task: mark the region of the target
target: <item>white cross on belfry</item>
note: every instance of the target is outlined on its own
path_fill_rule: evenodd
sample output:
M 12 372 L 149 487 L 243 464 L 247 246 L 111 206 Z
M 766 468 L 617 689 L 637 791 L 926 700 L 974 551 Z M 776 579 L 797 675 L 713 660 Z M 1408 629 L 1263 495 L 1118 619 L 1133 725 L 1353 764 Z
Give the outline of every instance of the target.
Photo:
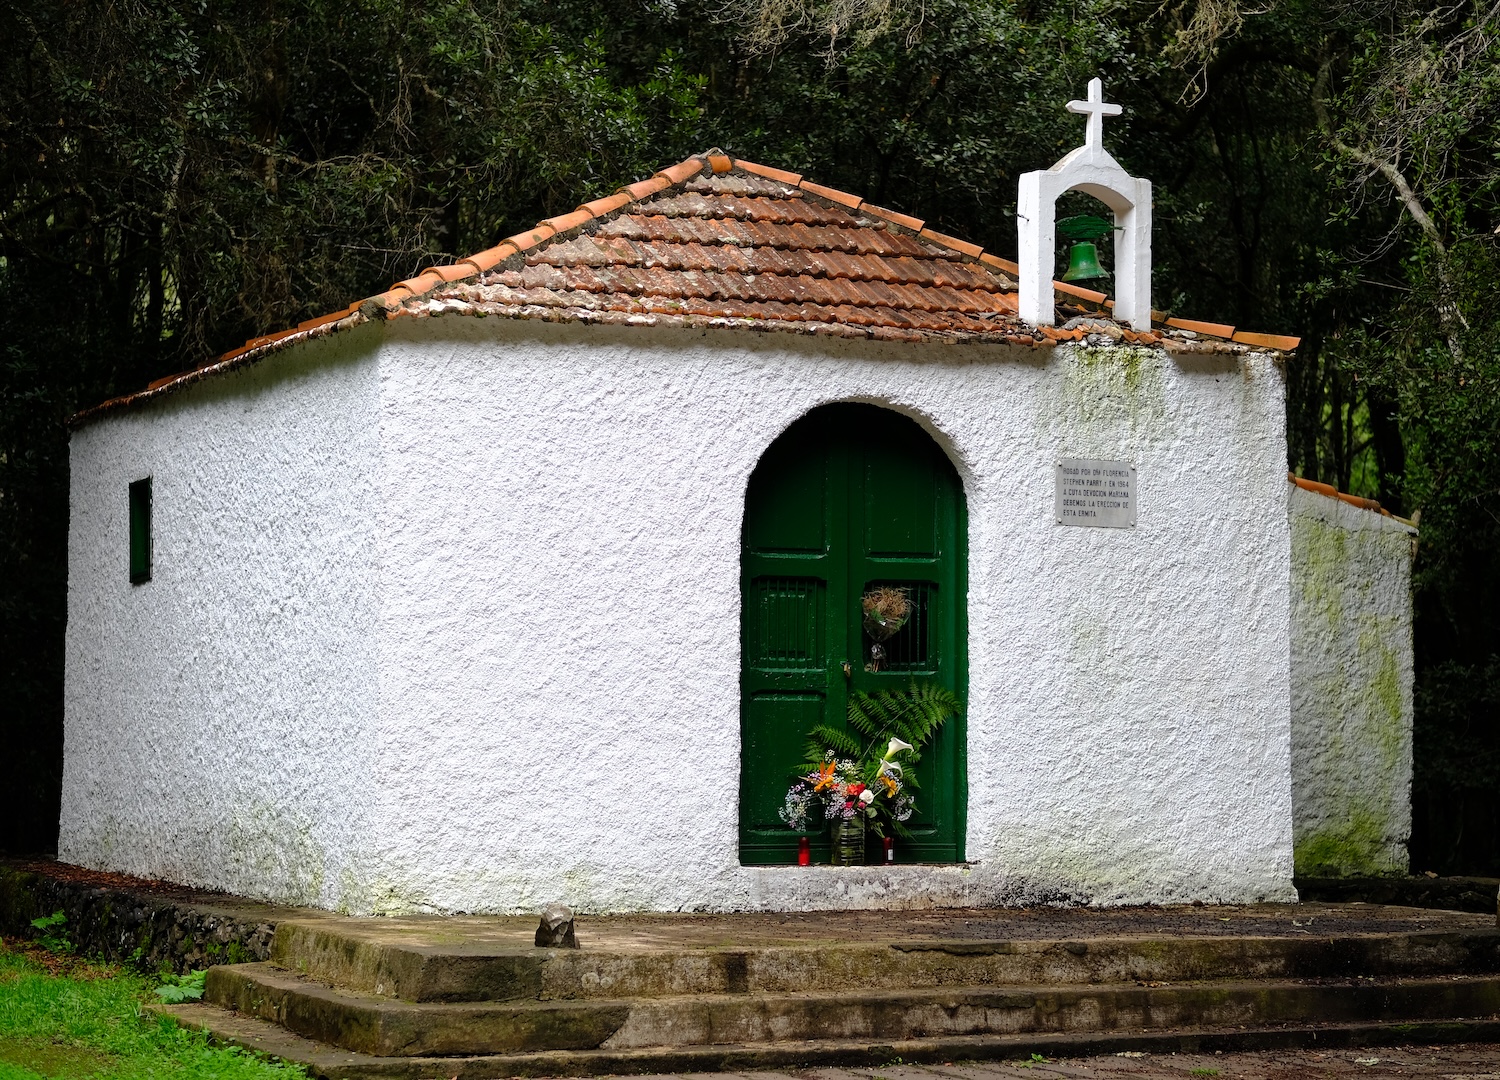
M 1070 112 L 1088 115 L 1085 144 L 1091 150 L 1102 150 L 1103 117 L 1121 115 L 1122 105 L 1103 102 L 1102 83 L 1101 78 L 1095 77 L 1088 82 L 1088 100 L 1073 100 L 1068 102 L 1066 107 Z

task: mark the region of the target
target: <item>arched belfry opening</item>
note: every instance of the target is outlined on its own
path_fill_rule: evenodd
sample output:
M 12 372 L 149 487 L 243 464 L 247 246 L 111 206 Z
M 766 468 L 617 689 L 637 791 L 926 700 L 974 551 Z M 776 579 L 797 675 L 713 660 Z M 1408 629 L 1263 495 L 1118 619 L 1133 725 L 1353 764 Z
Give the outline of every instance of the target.
M 898 412 L 863 403 L 838 403 L 817 408 L 797 420 L 765 451 L 747 487 L 742 536 L 740 862 L 749 866 L 794 863 L 800 836 L 809 837 L 816 862 L 827 855 L 826 829 L 793 832 L 777 816 L 797 766 L 805 760 L 806 733 L 819 721 L 842 726 L 851 690 L 904 689 L 914 680 L 934 680 L 964 698 L 966 686 L 967 513 L 961 481 L 946 453 L 918 423 Z M 946 724 L 920 761 L 917 812 L 908 823 L 914 837 L 897 842 L 896 862 L 962 862 L 966 808 L 965 728 L 962 716 Z M 862 597 L 872 589 L 893 586 L 907 591 L 913 614 L 877 655 L 863 626 Z

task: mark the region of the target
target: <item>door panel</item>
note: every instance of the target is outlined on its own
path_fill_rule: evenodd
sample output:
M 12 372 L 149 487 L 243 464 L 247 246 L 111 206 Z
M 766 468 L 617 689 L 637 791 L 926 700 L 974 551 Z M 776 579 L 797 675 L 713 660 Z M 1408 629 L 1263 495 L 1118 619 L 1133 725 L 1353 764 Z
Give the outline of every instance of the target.
M 936 500 L 937 496 L 934 463 L 925 455 L 917 459 L 904 452 L 905 446 L 863 446 L 862 508 L 864 513 L 864 549 L 873 558 L 936 557 L 938 550 Z
M 746 761 L 753 761 L 766 776 L 788 777 L 801 761 L 806 731 L 821 719 L 825 706 L 825 696 L 818 694 L 763 692 L 752 696 L 744 705 L 747 736 L 742 752 Z M 788 831 L 778 816 L 787 788 L 787 782 L 776 784 L 751 782 L 747 785 L 742 783 L 741 810 L 742 836 L 754 844 L 775 848 L 784 844 Z
M 961 486 L 946 456 L 919 426 L 904 416 L 868 405 L 842 404 L 817 409 L 794 424 L 768 449 L 748 484 L 742 554 L 742 665 L 741 861 L 749 865 L 794 862 L 798 838 L 776 816 L 803 752 L 807 729 L 820 720 L 843 727 L 849 690 L 904 689 L 913 677 L 937 680 L 963 697 L 965 688 L 963 598 L 967 591 L 965 553 L 966 524 Z M 966 803 L 963 721 L 951 721 L 929 747 L 917 771 L 919 813 L 908 823 L 916 839 L 897 841 L 898 861 L 961 861 Z M 908 589 L 915 609 L 907 624 L 889 641 L 879 670 L 869 670 L 871 641 L 863 631 L 860 600 L 867 589 L 885 583 Z M 815 857 L 826 857 L 826 835 L 809 832 Z
M 758 510 L 755 516 L 746 518 L 744 543 L 747 550 L 763 554 L 822 554 L 828 550 L 828 477 L 826 468 L 803 467 L 812 464 L 798 459 L 819 449 L 800 437 L 785 444 L 778 442 L 767 453 L 756 473 L 754 497 Z

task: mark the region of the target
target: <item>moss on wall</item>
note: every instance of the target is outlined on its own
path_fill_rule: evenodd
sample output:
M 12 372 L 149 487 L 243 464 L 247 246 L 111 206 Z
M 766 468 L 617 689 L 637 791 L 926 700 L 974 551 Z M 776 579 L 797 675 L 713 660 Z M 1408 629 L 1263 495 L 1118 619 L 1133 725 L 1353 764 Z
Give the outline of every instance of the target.
M 1318 494 L 1297 490 L 1293 493 L 1291 523 L 1293 550 L 1292 628 L 1294 863 L 1298 875 L 1324 877 L 1402 874 L 1408 869 L 1406 843 L 1410 830 L 1411 730 L 1412 724 L 1409 571 L 1409 532 L 1400 524 Z
M 1047 402 L 1044 420 L 1056 430 L 1065 430 L 1071 442 L 1081 439 L 1087 444 L 1091 436 L 1149 438 L 1167 435 L 1166 359 L 1161 353 L 1137 346 L 1103 346 L 1099 347 L 1074 347 L 1063 351 L 1064 377 L 1058 382 L 1055 400 Z M 1082 446 L 1079 452 L 1093 454 L 1115 453 L 1114 443 Z
M 1294 842 L 1294 865 L 1297 876 L 1319 877 L 1379 876 L 1384 874 L 1404 872 L 1404 866 L 1393 866 L 1387 855 L 1387 843 L 1384 816 L 1367 808 L 1346 805 L 1347 817 L 1341 824 L 1297 836 Z

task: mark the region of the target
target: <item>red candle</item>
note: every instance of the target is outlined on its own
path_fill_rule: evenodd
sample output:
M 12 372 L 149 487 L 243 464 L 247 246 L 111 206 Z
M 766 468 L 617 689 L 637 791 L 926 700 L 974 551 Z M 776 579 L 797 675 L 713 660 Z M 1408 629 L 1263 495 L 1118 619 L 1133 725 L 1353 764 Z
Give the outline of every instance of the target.
M 810 865 L 811 860 L 809 840 L 806 836 L 799 838 L 799 846 L 797 860 L 798 865 L 802 866 L 806 866 Z
M 893 837 L 888 836 L 883 838 L 884 860 L 887 863 L 894 863 L 894 842 Z

